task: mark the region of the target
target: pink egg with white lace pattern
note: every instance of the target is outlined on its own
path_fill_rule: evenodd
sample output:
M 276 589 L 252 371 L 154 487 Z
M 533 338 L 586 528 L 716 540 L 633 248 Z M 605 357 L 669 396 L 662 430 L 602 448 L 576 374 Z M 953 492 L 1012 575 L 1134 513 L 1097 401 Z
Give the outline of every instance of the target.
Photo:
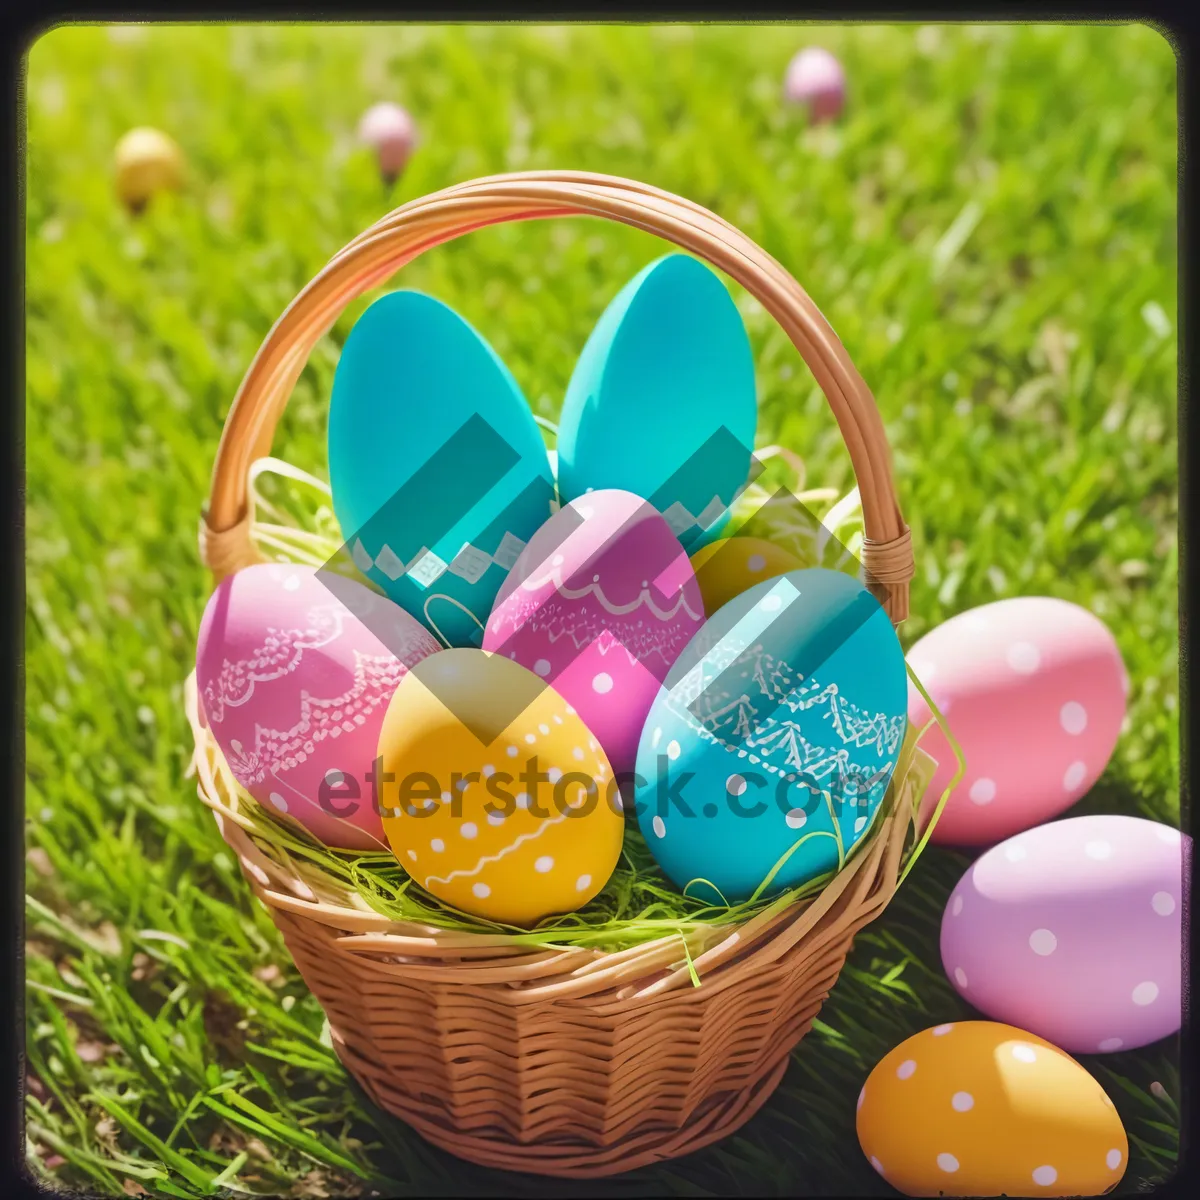
M 966 773 L 949 798 L 931 838 L 944 845 L 979 846 L 994 843 L 1060 814 L 1086 793 L 1105 770 L 1117 741 L 1125 714 L 1129 680 L 1117 645 L 1109 629 L 1095 615 L 1070 602 L 1048 597 L 1016 597 L 981 606 L 953 617 L 921 638 L 907 654 L 908 664 L 942 712 L 966 759 Z M 940 764 L 922 804 L 928 813 L 954 775 L 957 763 L 942 729 L 933 727 L 920 744 Z M 930 720 L 929 706 L 909 682 L 909 721 L 919 729 Z
M 390 851 L 376 805 L 371 774 L 387 703 L 408 669 L 440 648 L 434 638 L 403 609 L 360 583 L 303 565 L 265 563 L 249 566 L 222 580 L 208 601 L 198 635 L 196 684 L 201 713 L 237 782 L 274 815 L 294 821 L 325 844 L 336 848 Z
M 633 770 L 644 720 L 668 670 L 704 620 L 703 602 L 690 560 L 664 517 L 651 505 L 625 490 L 603 489 L 581 495 L 549 518 L 521 553 L 498 596 L 484 633 L 483 649 L 508 656 L 547 682 L 577 711 L 603 748 L 617 776 Z

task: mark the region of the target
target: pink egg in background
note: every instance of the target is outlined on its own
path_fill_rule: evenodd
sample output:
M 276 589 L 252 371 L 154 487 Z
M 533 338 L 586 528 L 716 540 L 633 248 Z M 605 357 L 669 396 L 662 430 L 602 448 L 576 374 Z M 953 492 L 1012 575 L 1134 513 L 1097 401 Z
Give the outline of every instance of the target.
M 328 846 L 359 850 L 389 850 L 367 776 L 375 760 L 380 729 L 391 695 L 409 668 L 440 648 L 434 637 L 394 603 L 357 582 L 332 576 L 328 588 L 313 567 L 289 564 L 256 564 L 225 578 L 210 596 L 200 627 L 197 651 L 197 686 L 202 714 L 236 779 L 260 804 L 295 821 Z M 329 810 L 320 804 L 321 783 L 330 787 Z M 346 808 L 355 803 L 354 812 L 339 818 L 331 808 Z M 357 786 L 358 800 L 352 800 L 350 775 Z
M 482 648 L 509 656 L 553 686 L 578 713 L 600 742 L 616 774 L 632 772 L 643 723 L 663 678 L 705 618 L 700 593 L 689 559 L 664 518 L 651 505 L 629 492 L 609 488 L 586 493 L 553 514 L 523 550 L 499 594 L 485 631 Z
M 1060 814 L 1088 791 L 1107 766 L 1124 720 L 1129 682 L 1116 642 L 1106 626 L 1094 615 L 1073 603 L 1046 597 L 1017 597 L 985 605 L 953 617 L 924 636 L 908 651 L 907 662 L 942 712 L 966 759 L 966 774 L 950 796 L 931 838 L 935 843 L 960 846 L 986 846 Z M 940 765 L 922 803 L 922 816 L 929 814 L 956 770 L 955 756 L 941 729 L 934 726 L 919 743 Z M 909 721 L 919 729 L 929 720 L 930 709 L 909 681 Z
M 1103 1053 L 1136 1048 L 1177 1032 L 1181 1026 L 1182 886 L 1185 865 L 1190 863 L 1191 843 L 1175 827 L 1124 815 L 1088 815 L 1056 821 L 1024 832 L 988 850 L 968 870 L 950 896 L 941 925 L 941 955 L 947 976 L 964 999 L 993 1019 L 1026 1029 L 1073 1053 Z

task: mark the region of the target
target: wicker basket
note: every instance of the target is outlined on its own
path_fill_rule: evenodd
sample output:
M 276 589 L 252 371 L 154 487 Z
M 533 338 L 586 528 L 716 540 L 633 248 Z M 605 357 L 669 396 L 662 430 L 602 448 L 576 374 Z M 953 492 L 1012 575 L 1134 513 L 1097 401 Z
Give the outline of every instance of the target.
M 564 1177 L 606 1176 L 695 1150 L 736 1130 L 767 1100 L 836 980 L 856 932 L 880 913 L 894 893 L 913 828 L 922 770 L 894 781 L 884 814 L 843 870 L 813 900 L 769 908 L 739 926 L 717 925 L 610 953 L 581 948 L 531 949 L 506 938 L 397 923 L 376 912 L 353 890 L 258 840 L 218 750 L 196 722 L 194 683 L 188 682 L 199 790 L 327 1015 L 336 1052 L 377 1103 L 447 1150 L 483 1165 Z M 217 579 L 259 559 L 252 537 L 248 479 L 253 462 L 268 454 L 277 420 L 312 348 L 346 306 L 425 250 L 491 223 L 574 215 L 605 216 L 650 231 L 704 258 L 754 294 L 794 342 L 828 399 L 852 459 L 864 510 L 864 566 L 893 622 L 906 617 L 913 560 L 909 534 L 897 506 L 885 436 L 872 397 L 835 335 L 803 290 L 780 265 L 725 221 L 684 199 L 626 180 L 581 172 L 495 176 L 451 188 L 400 207 L 351 243 L 305 288 L 272 329 L 246 376 L 225 424 L 201 535 L 201 554 Z

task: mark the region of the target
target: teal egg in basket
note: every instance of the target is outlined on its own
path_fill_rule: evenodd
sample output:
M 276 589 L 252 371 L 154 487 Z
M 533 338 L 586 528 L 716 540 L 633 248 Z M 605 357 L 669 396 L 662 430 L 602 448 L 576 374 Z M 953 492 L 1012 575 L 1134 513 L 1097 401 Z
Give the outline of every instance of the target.
M 764 581 L 720 607 L 690 642 L 667 676 L 651 708 L 639 743 L 635 800 L 639 826 L 657 862 L 674 883 L 700 899 L 735 903 L 751 897 L 781 859 L 791 851 L 763 894 L 770 895 L 803 884 L 836 867 L 866 833 L 886 793 L 906 731 L 907 687 L 904 655 L 891 622 L 873 595 L 853 576 L 824 568 L 807 568 Z
M 605 310 L 582 351 L 566 393 L 558 433 L 558 483 L 564 504 L 591 490 L 621 489 L 651 502 L 663 515 L 690 554 L 724 525 L 729 506 L 747 481 L 756 432 L 757 404 L 753 356 L 744 324 L 726 285 L 707 265 L 684 254 L 671 254 L 648 265 L 623 288 Z
M 451 308 L 430 296 L 414 291 L 395 291 L 375 301 L 355 323 L 343 347 L 333 383 L 328 428 L 328 455 L 334 511 L 355 564 L 396 602 L 452 646 L 478 645 L 495 596 L 521 549 L 551 513 L 555 482 L 542 436 L 513 376 L 481 335 Z

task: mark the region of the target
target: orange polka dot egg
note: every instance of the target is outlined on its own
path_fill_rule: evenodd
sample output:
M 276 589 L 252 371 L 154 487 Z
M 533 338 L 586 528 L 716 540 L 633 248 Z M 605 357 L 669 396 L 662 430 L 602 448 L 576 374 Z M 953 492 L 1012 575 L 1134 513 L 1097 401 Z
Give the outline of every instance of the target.
M 624 830 L 620 795 L 603 749 L 572 706 L 534 674 L 504 656 L 470 648 L 443 650 L 429 657 L 424 670 L 410 673 L 392 696 L 379 738 L 380 795 L 384 832 L 397 858 L 415 882 L 438 899 L 462 911 L 497 923 L 529 926 L 550 915 L 577 910 L 601 891 L 619 859 Z
M 1008 1025 L 981 1020 L 937 1025 L 906 1040 L 884 1057 L 870 1074 L 858 1098 L 857 1130 L 861 1148 L 876 1171 L 897 1190 L 908 1196 L 1096 1196 L 1111 1190 L 1123 1178 L 1128 1156 L 1128 1140 L 1112 1102 L 1096 1080 L 1070 1056 L 1044 1040 Z

